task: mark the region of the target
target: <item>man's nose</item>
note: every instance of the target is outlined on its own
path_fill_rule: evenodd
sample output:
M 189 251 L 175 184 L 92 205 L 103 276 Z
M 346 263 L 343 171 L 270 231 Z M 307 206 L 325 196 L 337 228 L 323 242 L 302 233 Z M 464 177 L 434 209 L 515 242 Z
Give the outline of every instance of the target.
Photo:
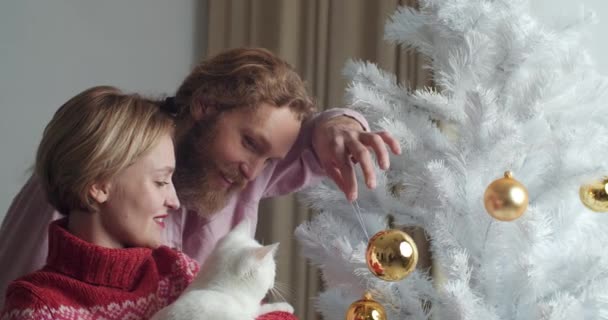
M 252 181 L 253 180 L 259 175 L 263 168 L 265 163 L 264 159 L 257 157 L 254 159 L 252 159 L 247 162 L 242 163 L 240 169 L 243 175 L 248 181 Z

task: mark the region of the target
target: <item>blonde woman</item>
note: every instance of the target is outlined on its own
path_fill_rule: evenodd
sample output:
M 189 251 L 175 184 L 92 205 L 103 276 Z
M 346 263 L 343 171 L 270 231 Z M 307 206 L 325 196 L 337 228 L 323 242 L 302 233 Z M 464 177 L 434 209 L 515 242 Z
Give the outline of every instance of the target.
M 46 264 L 42 269 L 12 282 L 7 291 L 2 319 L 67 319 L 94 318 L 121 319 L 130 314 L 143 320 L 172 301 L 191 280 L 198 270 L 198 265 L 184 255 L 161 245 L 165 218 L 180 206 L 171 178 L 175 166 L 172 119 L 161 111 L 156 103 L 138 96 L 124 94 L 114 87 L 93 87 L 70 99 L 56 113 L 45 130 L 37 152 L 35 172 L 50 203 L 60 212 L 65 213 L 65 217 L 52 223 L 49 229 L 49 250 Z
M 104 86 L 89 89 L 72 98 L 59 109 L 45 129 L 36 157 L 35 173 L 48 200 L 58 212 L 66 213 L 64 217 L 51 223 L 49 230 L 49 251 L 45 266 L 40 270 L 13 281 L 8 289 L 2 319 L 147 319 L 157 311 L 174 301 L 192 280 L 199 269 L 199 264 L 180 252 L 161 245 L 166 218 L 180 207 L 172 181 L 175 164 L 173 141 L 174 127 L 173 119 L 161 110 L 158 103 L 133 94 L 125 94 L 116 88 Z M 292 315 L 281 312 L 264 314 L 260 319 L 293 319 Z
M 49 250 L 46 265 L 40 270 L 13 281 L 8 288 L 2 319 L 146 319 L 176 299 L 200 269 L 197 263 L 182 253 L 161 245 L 166 218 L 180 206 L 172 181 L 175 164 L 173 138 L 174 124 L 172 118 L 161 111 L 157 103 L 132 94 L 125 94 L 115 88 L 104 86 L 88 89 L 66 102 L 56 113 L 45 130 L 37 152 L 35 173 L 49 201 L 64 217 L 52 223 L 49 228 Z

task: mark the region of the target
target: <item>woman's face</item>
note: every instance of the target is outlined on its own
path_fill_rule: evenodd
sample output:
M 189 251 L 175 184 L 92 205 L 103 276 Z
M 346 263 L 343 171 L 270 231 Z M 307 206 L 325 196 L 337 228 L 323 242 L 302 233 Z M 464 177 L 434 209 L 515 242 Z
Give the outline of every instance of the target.
M 172 211 L 178 209 L 180 205 L 171 179 L 175 168 L 174 146 L 171 136 L 167 134 L 161 137 L 157 145 L 118 175 L 109 183 L 107 200 L 100 204 L 99 219 L 101 223 L 101 229 L 105 236 L 106 241 L 105 246 L 117 248 L 134 247 L 144 247 L 155 248 L 162 244 L 162 231 L 165 227 L 164 220 Z

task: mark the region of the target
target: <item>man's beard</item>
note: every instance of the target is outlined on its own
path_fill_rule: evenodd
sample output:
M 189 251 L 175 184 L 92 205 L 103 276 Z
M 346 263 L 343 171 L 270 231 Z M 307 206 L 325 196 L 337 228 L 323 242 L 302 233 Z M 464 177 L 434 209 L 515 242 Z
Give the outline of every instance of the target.
M 180 202 L 189 210 L 195 211 L 201 216 L 210 216 L 226 206 L 229 200 L 234 193 L 243 189 L 246 185 L 246 181 L 237 168 L 221 170 L 210 148 L 217 136 L 217 116 L 196 123 L 178 144 L 176 152 L 176 171 L 174 175 L 174 181 Z M 222 173 L 234 183 L 227 190 L 222 186 L 217 186 L 217 180 L 222 178 Z

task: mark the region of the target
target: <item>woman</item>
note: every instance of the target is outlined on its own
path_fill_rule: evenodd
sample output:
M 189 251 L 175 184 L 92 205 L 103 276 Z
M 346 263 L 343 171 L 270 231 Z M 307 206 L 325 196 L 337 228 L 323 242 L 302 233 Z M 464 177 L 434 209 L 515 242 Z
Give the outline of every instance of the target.
M 42 269 L 12 282 L 8 289 L 1 319 L 146 319 L 176 299 L 198 272 L 198 264 L 182 253 L 161 245 L 165 218 L 180 206 L 172 181 L 175 164 L 173 138 L 174 125 L 172 119 L 161 111 L 157 103 L 137 96 L 125 94 L 113 87 L 102 86 L 89 89 L 72 98 L 61 107 L 47 126 L 37 152 L 35 172 L 50 203 L 66 217 L 51 223 L 49 230 L 49 252 L 46 265 Z

